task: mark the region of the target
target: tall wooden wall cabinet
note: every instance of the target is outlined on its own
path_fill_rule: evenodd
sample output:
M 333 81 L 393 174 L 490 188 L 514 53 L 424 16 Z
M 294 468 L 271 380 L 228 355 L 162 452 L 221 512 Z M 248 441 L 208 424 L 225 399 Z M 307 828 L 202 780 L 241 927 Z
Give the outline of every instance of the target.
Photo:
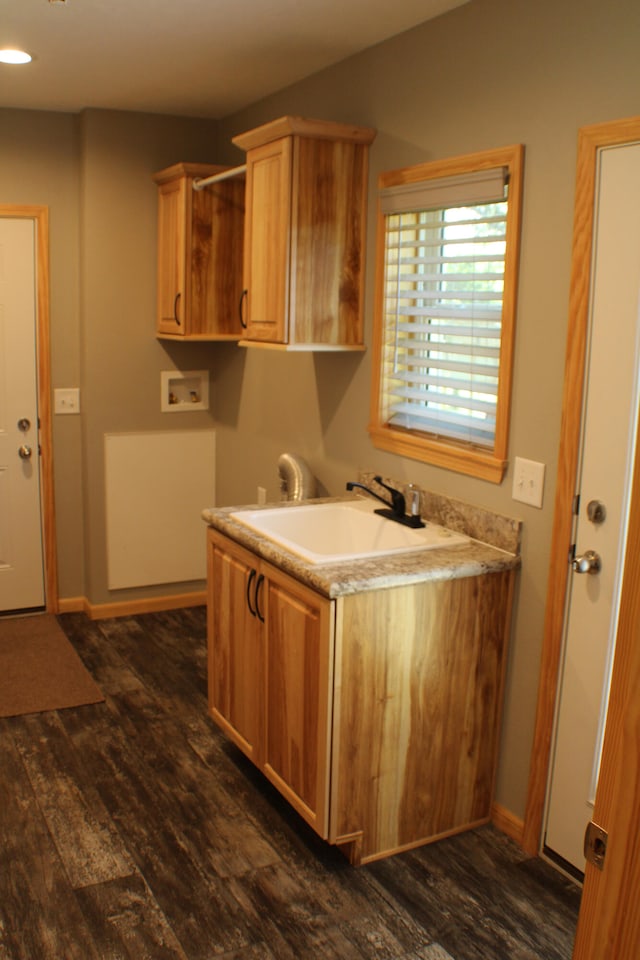
M 362 313 L 368 160 L 368 147 L 377 133 L 373 129 L 295 117 L 284 117 L 233 138 L 233 143 L 246 151 L 246 207 L 244 261 L 243 345 L 259 344 L 291 349 L 363 349 Z
M 228 169 L 223 166 L 208 164 L 178 163 L 157 173 L 153 178 L 158 186 L 158 268 L 157 291 L 157 334 L 159 338 L 183 340 L 239 340 L 241 332 L 239 305 L 242 288 L 242 271 L 245 189 L 244 177 L 225 180 L 197 191 L 192 188 L 195 178 L 205 178 Z

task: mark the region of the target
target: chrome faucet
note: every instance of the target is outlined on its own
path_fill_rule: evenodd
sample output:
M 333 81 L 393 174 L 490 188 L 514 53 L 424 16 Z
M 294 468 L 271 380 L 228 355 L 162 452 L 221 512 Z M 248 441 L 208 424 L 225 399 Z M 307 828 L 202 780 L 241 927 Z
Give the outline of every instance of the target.
M 346 490 L 351 491 L 355 488 L 359 488 L 386 505 L 386 509 L 376 509 L 374 513 L 413 528 L 425 527 L 419 515 L 407 515 L 404 495 L 383 482 L 381 476 L 374 476 L 373 480 L 390 493 L 391 501 L 359 482 L 346 482 Z

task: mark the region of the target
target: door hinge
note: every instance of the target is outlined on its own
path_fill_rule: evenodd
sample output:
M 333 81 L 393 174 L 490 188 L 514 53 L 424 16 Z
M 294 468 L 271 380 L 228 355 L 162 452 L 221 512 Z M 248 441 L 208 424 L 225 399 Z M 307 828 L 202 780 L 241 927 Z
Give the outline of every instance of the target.
M 584 842 L 584 855 L 586 860 L 595 866 L 600 870 L 603 870 L 608 838 L 608 833 L 602 828 L 590 820 L 585 831 Z

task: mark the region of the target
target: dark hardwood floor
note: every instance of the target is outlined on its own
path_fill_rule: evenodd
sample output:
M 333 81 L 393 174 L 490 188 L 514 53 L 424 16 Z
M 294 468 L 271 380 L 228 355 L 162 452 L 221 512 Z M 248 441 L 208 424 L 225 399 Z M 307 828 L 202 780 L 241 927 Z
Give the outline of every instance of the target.
M 393 960 L 567 960 L 571 956 L 580 890 L 540 860 L 527 858 L 511 841 L 490 826 L 355 870 L 339 852 L 320 842 L 246 759 L 221 736 L 206 716 L 206 632 L 204 608 L 189 610 L 91 622 L 83 615 L 61 615 L 59 621 L 107 698 L 104 704 L 0 720 L 0 960 L 83 960 L 127 958 L 158 960 L 288 960 L 292 958 L 373 958 Z

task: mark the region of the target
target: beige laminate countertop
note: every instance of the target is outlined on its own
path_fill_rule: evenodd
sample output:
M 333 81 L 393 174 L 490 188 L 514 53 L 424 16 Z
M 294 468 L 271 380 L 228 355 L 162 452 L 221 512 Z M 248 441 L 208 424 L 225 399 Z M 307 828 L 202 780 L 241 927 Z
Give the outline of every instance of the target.
M 457 579 L 520 567 L 520 556 L 474 539 L 465 544 L 375 558 L 343 561 L 339 563 L 313 564 L 299 557 L 232 518 L 230 514 L 249 507 L 244 505 L 222 508 L 206 508 L 201 515 L 207 524 L 330 599 L 366 591 L 432 580 Z M 280 506 L 284 509 L 294 509 L 300 503 L 265 504 L 265 509 Z M 251 504 L 250 509 L 261 509 Z

